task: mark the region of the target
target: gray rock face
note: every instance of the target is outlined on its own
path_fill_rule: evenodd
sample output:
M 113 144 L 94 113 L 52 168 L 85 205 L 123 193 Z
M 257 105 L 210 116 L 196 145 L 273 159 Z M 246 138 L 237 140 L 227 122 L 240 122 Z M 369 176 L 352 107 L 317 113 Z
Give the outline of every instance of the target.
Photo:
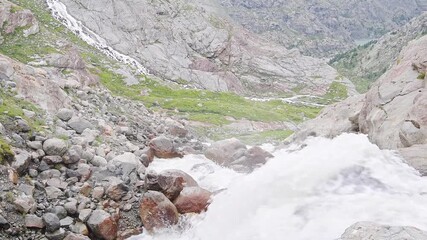
M 47 155 L 50 155 L 55 156 L 53 155 L 62 156 L 67 150 L 67 146 L 66 142 L 60 139 L 54 138 L 46 140 L 43 144 L 43 149 Z
M 354 40 L 371 39 L 380 37 L 384 33 L 404 24 L 419 13 L 415 0 L 383 0 L 363 1 L 351 0 L 347 1 L 333 0 L 278 0 L 274 1 L 254 0 L 225 0 L 220 2 L 227 10 L 232 18 L 250 30 L 282 44 L 288 48 L 299 48 L 305 55 L 318 56 L 327 56 L 349 48 L 355 45 Z
M 292 92 L 292 89 L 303 87 L 301 93 L 324 94 L 329 86 L 337 77 L 337 72 L 321 60 L 300 55 L 297 51 L 290 51 L 285 48 L 262 39 L 233 23 L 224 13 L 224 9 L 213 1 L 165 1 L 161 2 L 151 1 L 117 1 L 63 0 L 71 15 L 80 20 L 89 28 L 104 38 L 108 44 L 117 50 L 138 60 L 152 73 L 166 80 L 178 82 L 184 80 L 199 88 L 220 91 L 230 91 L 242 93 Z M 113 14 L 118 11 L 122 14 Z
M 403 240 L 401 239 L 410 240 L 422 240 L 427 239 L 427 232 L 422 231 L 419 229 L 412 227 L 389 226 L 381 225 L 375 223 L 369 222 L 359 222 L 349 227 L 341 237 L 339 240 Z

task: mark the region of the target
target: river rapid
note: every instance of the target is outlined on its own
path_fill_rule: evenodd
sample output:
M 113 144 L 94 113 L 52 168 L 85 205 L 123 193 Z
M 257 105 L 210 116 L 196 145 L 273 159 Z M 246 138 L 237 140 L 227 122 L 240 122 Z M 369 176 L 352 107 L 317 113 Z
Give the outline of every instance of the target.
M 333 139 L 315 138 L 308 140 L 305 147 L 300 150 L 284 149 L 274 152 L 275 157 L 266 164 L 252 173 L 247 175 L 237 173 L 231 170 L 218 166 L 201 156 L 190 155 L 182 159 L 166 160 L 156 160 L 149 168 L 158 171 L 168 169 L 181 169 L 194 177 L 201 186 L 212 191 L 227 189 L 214 196 L 207 212 L 198 216 L 184 216 L 180 225 L 151 236 L 146 234 L 130 238 L 134 240 L 263 240 L 281 240 L 285 239 L 300 240 L 337 240 L 347 227 L 359 221 L 371 221 L 383 224 L 413 226 L 427 231 L 427 179 L 421 177 L 414 169 L 409 166 L 393 151 L 381 150 L 370 142 L 365 135 L 345 134 Z

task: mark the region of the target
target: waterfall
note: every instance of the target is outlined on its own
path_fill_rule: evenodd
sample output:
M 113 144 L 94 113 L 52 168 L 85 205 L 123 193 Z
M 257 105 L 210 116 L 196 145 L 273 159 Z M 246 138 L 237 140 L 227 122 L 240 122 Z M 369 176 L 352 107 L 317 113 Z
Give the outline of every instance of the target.
M 107 41 L 88 28 L 80 21 L 79 21 L 69 14 L 65 5 L 57 0 L 45 0 L 53 16 L 67 27 L 71 31 L 77 35 L 83 40 L 90 45 L 96 48 L 108 56 L 118 61 L 129 65 L 135 68 L 138 74 L 148 74 L 147 69 L 135 59 L 129 56 L 123 54 L 108 46 Z

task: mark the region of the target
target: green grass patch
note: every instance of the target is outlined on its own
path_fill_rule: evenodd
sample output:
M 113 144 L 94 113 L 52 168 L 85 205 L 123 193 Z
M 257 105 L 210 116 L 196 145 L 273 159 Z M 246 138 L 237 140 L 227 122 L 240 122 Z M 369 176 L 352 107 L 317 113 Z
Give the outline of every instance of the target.
M 316 107 L 300 106 L 291 105 L 278 100 L 276 101 L 260 102 L 248 100 L 233 93 L 215 92 L 200 90 L 178 89 L 180 88 L 173 89 L 145 77 L 140 84 L 129 86 L 125 84 L 121 75 L 114 73 L 110 70 L 98 68 L 93 70 L 100 78 L 101 83 L 105 86 L 115 95 L 126 97 L 133 100 L 138 100 L 143 102 L 149 107 L 159 107 L 169 110 L 187 114 L 190 120 L 195 120 L 220 125 L 227 124 L 226 115 L 238 119 L 246 119 L 254 121 L 272 122 L 277 121 L 284 121 L 301 122 L 307 118 L 313 118 L 319 113 L 320 109 Z
M 426 72 L 423 72 L 419 73 L 419 74 L 417 78 L 418 79 L 422 80 L 425 79 L 426 75 Z
M 7 142 L 0 138 L 0 164 L 2 164 L 5 162 L 12 162 L 14 157 L 14 153 L 11 150 L 10 146 Z
M 342 100 L 348 97 L 348 92 L 347 87 L 343 84 L 339 82 L 334 81 L 329 87 L 327 92 L 324 97 L 328 99 L 338 100 Z
M 14 118 L 18 116 L 26 120 L 30 126 L 33 130 L 40 131 L 44 125 L 44 121 L 39 117 L 28 118 L 24 114 L 23 109 L 35 112 L 36 114 L 42 111 L 32 103 L 25 100 L 16 98 L 9 92 L 7 92 L 0 88 L 0 97 L 3 101 L 3 104 L 0 105 L 0 121 L 5 122 L 11 122 Z

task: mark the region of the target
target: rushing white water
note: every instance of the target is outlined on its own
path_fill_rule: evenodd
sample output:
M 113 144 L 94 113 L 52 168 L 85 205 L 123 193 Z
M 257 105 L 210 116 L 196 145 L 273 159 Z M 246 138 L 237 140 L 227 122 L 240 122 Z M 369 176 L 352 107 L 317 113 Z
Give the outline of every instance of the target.
M 345 134 L 332 140 L 317 138 L 309 140 L 306 147 L 298 151 L 281 150 L 275 153 L 275 158 L 271 159 L 266 165 L 246 176 L 240 176 L 214 165 L 201 184 L 206 187 L 213 189 L 224 187 L 229 189 L 215 196 L 208 210 L 204 215 L 187 220 L 191 227 L 181 230 L 171 229 L 153 236 L 142 235 L 131 239 L 156 240 L 279 240 L 287 239 L 298 240 L 330 240 L 337 239 L 349 225 L 359 221 L 372 221 L 383 224 L 416 226 L 427 231 L 427 180 L 423 178 L 412 168 L 407 165 L 393 151 L 384 151 L 369 142 L 364 135 Z M 177 168 L 188 171 L 199 180 L 207 173 L 191 167 L 191 165 L 207 162 L 201 157 L 192 156 L 187 159 L 156 163 L 153 167 L 158 169 Z
M 268 101 L 279 100 L 283 102 L 283 103 L 296 104 L 300 104 L 308 106 L 321 107 L 327 106 L 324 104 L 320 104 L 318 103 L 301 100 L 302 99 L 310 99 L 317 100 L 315 99 L 320 99 L 322 98 L 318 96 L 308 95 L 295 95 L 295 96 L 284 98 L 273 98 L 275 97 L 270 98 L 266 97 L 264 98 L 246 97 L 246 99 L 253 101 L 265 102 Z
M 90 45 L 95 47 L 108 56 L 118 61 L 129 65 L 135 68 L 138 74 L 148 74 L 147 69 L 135 59 L 129 56 L 123 54 L 117 51 L 108 45 L 105 39 L 100 36 L 85 26 L 79 21 L 69 14 L 65 5 L 57 0 L 46 0 L 47 5 L 51 11 L 53 17 L 54 17 L 61 22 L 70 30 Z

